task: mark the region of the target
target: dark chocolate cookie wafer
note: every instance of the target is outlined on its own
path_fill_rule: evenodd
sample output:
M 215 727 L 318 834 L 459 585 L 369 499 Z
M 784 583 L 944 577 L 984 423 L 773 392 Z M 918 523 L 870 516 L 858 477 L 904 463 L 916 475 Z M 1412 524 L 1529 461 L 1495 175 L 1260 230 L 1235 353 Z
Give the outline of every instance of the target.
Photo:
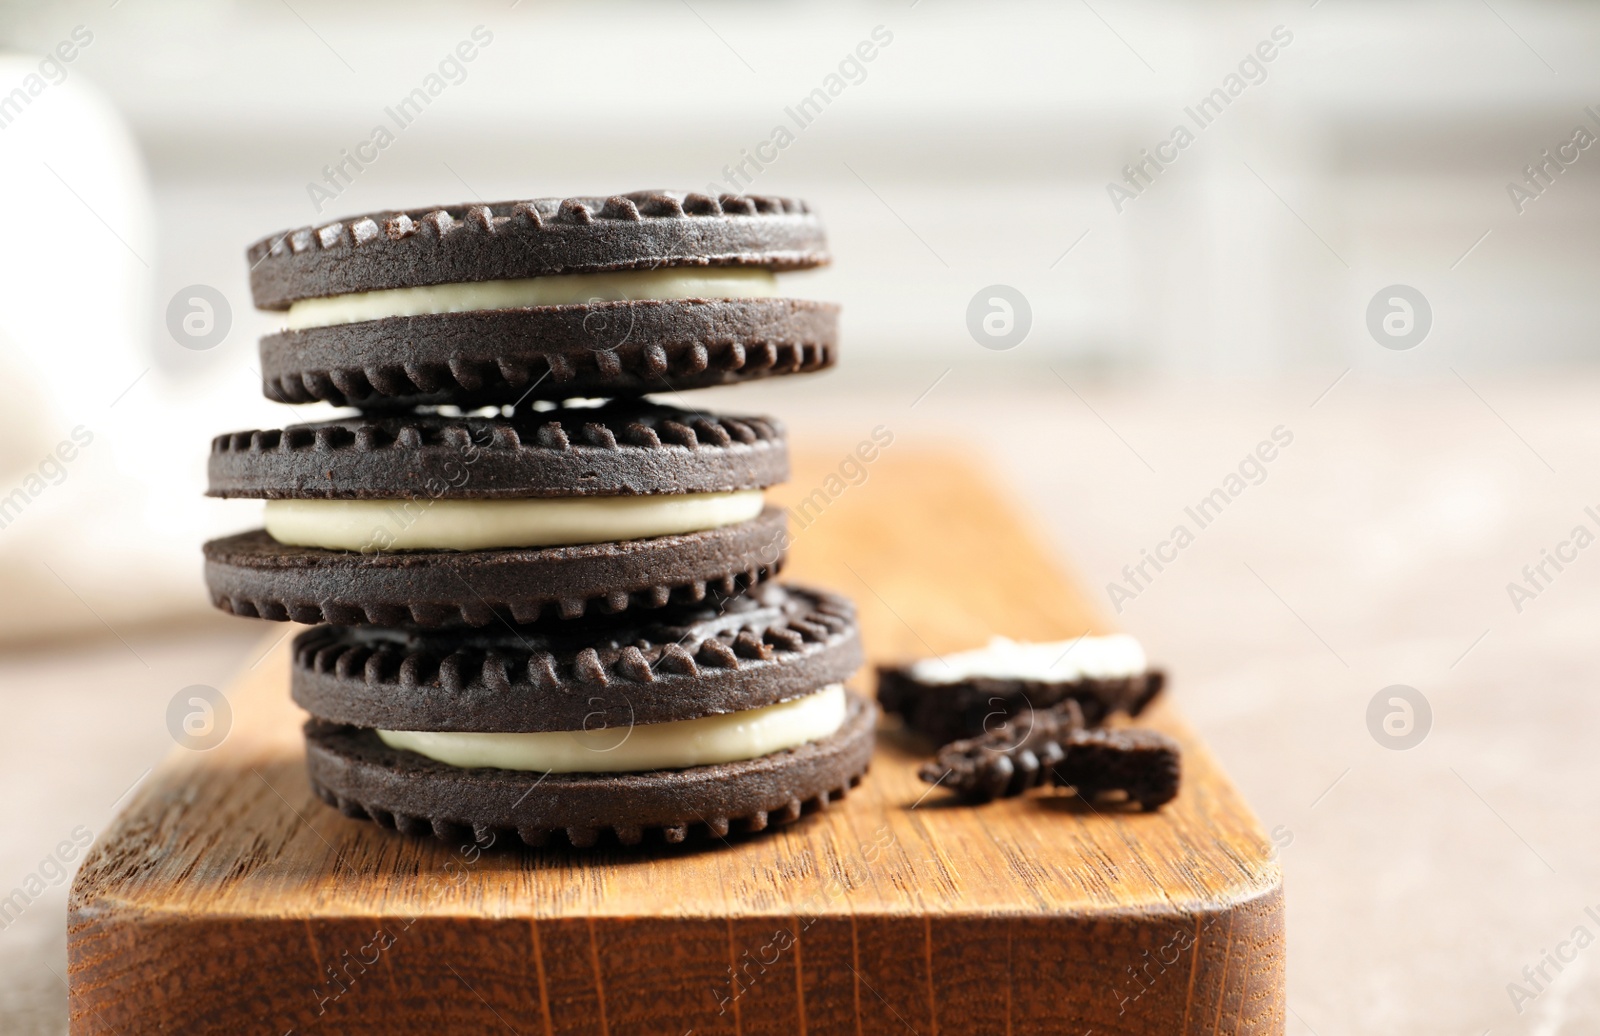
M 587 396 L 612 397 L 718 386 L 781 374 L 817 372 L 835 365 L 838 345 L 838 306 L 829 303 L 780 298 L 617 301 L 392 317 L 279 332 L 261 338 L 263 393 L 274 401 L 296 404 L 320 401 L 371 408 L 447 403 L 474 406 Z
M 494 627 L 481 631 L 422 633 L 366 627 L 319 627 L 300 634 L 293 646 L 292 692 L 296 703 L 323 720 L 371 728 L 440 731 L 530 731 L 615 729 L 748 710 L 787 700 L 848 679 L 862 664 L 853 604 L 839 595 L 769 582 L 716 608 L 702 605 L 571 623 L 538 633 Z
M 799 200 L 767 196 L 642 191 L 619 196 L 551 198 L 378 212 L 274 234 L 248 247 L 251 288 L 256 307 L 283 310 L 297 300 L 405 287 L 643 269 L 736 266 L 791 270 L 823 265 L 830 260 L 821 221 Z
M 829 261 L 821 222 L 799 201 L 782 198 L 651 191 L 607 198 L 575 197 L 377 213 L 277 234 L 250 247 L 251 285 L 257 307 L 290 311 L 287 330 L 261 340 L 264 390 L 270 399 L 293 403 L 319 401 L 375 407 L 424 403 L 505 404 L 532 398 L 608 397 L 707 386 L 832 366 L 836 352 L 838 307 L 772 296 L 771 280 L 734 275 L 740 270 L 762 274 L 820 266 Z M 586 275 L 612 275 L 605 283 Z
M 1145 810 L 1155 809 L 1176 797 L 1181 782 L 1181 749 L 1175 741 L 1155 730 L 1137 727 L 1086 729 L 1073 735 L 1068 744 L 1065 759 L 1050 770 L 1051 781 L 1058 786 L 1071 787 L 1084 799 L 1094 800 L 1119 792 Z
M 1138 728 L 1087 728 L 1078 702 L 1068 699 L 1053 707 L 1018 718 L 977 737 L 952 742 L 940 749 L 935 760 L 920 767 L 921 779 L 977 801 L 1020 795 L 1030 789 L 1049 784 L 1074 788 L 1081 797 L 1091 800 L 1117 792 L 1146 810 L 1154 809 L 1176 797 L 1181 775 L 1181 749 L 1174 740 L 1156 731 Z
M 512 417 L 450 417 L 430 413 L 346 418 L 276 430 L 239 431 L 214 438 L 209 466 L 210 496 L 273 499 L 401 499 L 425 497 L 457 499 L 545 498 L 717 492 L 768 487 L 788 478 L 788 456 L 782 425 L 772 418 L 722 416 L 637 401 L 615 401 L 602 406 L 520 410 Z
M 1064 682 L 985 678 L 979 677 L 951 683 L 933 683 L 917 680 L 910 665 L 877 666 L 877 699 L 884 712 L 901 716 L 908 727 L 940 745 L 960 739 L 976 737 L 1010 719 L 1025 716 L 1029 711 L 1047 709 L 1069 699 L 1079 703 L 1088 726 L 1097 726 L 1114 712 L 1137 716 L 1162 689 L 1166 677 L 1161 670 L 1149 670 L 1132 676 L 1107 679 L 1088 678 Z
M 769 506 L 755 519 L 705 531 L 632 540 L 558 547 L 455 551 L 437 550 L 379 553 L 285 546 L 261 530 L 210 541 L 205 545 L 206 577 L 214 605 L 235 615 L 308 623 L 412 625 L 424 628 L 480 627 L 503 621 L 526 625 L 545 619 L 702 601 L 709 594 L 735 595 L 780 571 L 787 537 L 784 511 Z
M 676 770 L 609 774 L 547 774 L 487 768 L 461 769 L 383 743 L 373 731 L 314 720 L 307 724 L 307 761 L 312 786 L 323 799 L 351 817 L 368 817 L 406 833 L 501 844 L 594 846 L 608 830 L 620 844 L 633 845 L 657 834 L 668 843 L 682 842 L 693 828 L 719 838 L 733 831 L 757 831 L 827 805 L 857 783 L 871 762 L 876 710 L 872 704 L 850 694 L 845 725 L 826 738 L 750 760 Z

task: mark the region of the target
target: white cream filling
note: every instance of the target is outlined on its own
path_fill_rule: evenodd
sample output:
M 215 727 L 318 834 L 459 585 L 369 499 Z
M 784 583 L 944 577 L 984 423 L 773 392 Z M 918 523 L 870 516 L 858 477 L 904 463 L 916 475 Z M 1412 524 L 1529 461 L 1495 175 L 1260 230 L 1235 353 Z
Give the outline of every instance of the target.
M 358 551 L 399 550 L 470 550 L 571 545 L 635 539 L 708 530 L 747 521 L 760 514 L 764 505 L 763 491 L 754 489 L 731 492 L 543 499 L 481 500 L 424 499 L 410 500 L 268 500 L 265 507 L 265 527 L 274 540 L 287 545 Z
M 1084 679 L 1115 679 L 1143 673 L 1147 667 L 1145 654 L 1137 638 L 1124 634 L 1096 637 L 1086 636 L 1069 641 L 1028 643 L 997 636 L 984 648 L 917 661 L 911 668 L 911 676 L 919 682 L 937 684 L 955 683 L 974 678 L 1069 682 Z
M 287 312 L 286 328 L 296 330 L 402 316 L 614 301 L 663 300 L 691 298 L 768 298 L 777 295 L 777 280 L 770 270 L 754 267 L 669 267 L 645 270 L 556 275 L 522 279 L 453 283 L 372 291 L 294 301 Z
M 449 765 L 467 768 L 484 767 L 557 773 L 594 772 L 632 772 L 684 768 L 753 759 L 832 735 L 842 727 L 848 710 L 844 686 L 835 683 L 806 696 L 755 709 L 688 720 L 596 730 L 503 733 L 471 732 L 376 731 L 383 742 L 391 747 L 409 750 Z

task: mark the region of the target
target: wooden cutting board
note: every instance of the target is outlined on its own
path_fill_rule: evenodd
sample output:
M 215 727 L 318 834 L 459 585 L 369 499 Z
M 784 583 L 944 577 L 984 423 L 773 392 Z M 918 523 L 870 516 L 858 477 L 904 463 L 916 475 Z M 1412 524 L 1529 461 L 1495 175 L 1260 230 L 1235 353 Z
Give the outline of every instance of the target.
M 891 1033 L 1249 1034 L 1284 1032 L 1285 934 L 1281 876 L 1259 823 L 1209 753 L 1163 699 L 1141 719 L 1183 742 L 1185 774 L 1180 797 L 1155 814 L 1098 811 L 1065 794 L 1038 794 L 981 806 L 958 805 L 914 776 L 923 749 L 886 728 L 869 778 L 842 803 L 771 834 L 645 850 L 506 852 L 415 840 L 340 815 L 313 797 L 303 773 L 299 711 L 287 699 L 287 640 L 228 691 L 234 723 L 225 742 L 206 753 L 177 750 L 139 790 L 87 859 L 73 886 L 68 923 L 73 1033 L 502 1033 L 536 1034 Z M 868 652 L 877 661 L 978 646 L 992 634 L 1055 640 L 1107 628 L 1096 604 L 1062 572 L 1012 508 L 963 456 L 896 442 L 869 464 L 850 463 L 848 446 L 804 457 L 778 498 L 796 507 L 790 579 L 836 587 L 857 598 Z M 1168 698 L 1185 694 L 1181 672 Z

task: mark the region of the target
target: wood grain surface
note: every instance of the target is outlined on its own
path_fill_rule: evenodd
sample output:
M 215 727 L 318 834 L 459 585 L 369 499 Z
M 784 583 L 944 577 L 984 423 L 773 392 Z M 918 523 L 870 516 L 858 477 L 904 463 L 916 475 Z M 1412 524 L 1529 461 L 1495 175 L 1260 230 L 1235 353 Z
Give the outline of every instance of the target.
M 138 791 L 76 876 L 68 914 L 72 1032 L 299 1033 L 897 1033 L 1248 1034 L 1284 1032 L 1284 908 L 1280 874 L 1255 816 L 1165 699 L 1141 719 L 1183 742 L 1185 775 L 1180 797 L 1156 814 L 1104 812 L 1065 795 L 1036 795 L 976 807 L 955 804 L 914 777 L 925 749 L 887 726 L 868 780 L 839 805 L 772 833 L 639 851 L 506 852 L 411 839 L 339 815 L 311 795 L 303 771 L 299 713 L 287 699 L 287 641 L 229 691 L 233 728 L 221 746 L 203 753 L 179 749 Z M 777 498 L 795 507 L 790 579 L 827 585 L 856 597 L 870 657 L 883 660 L 975 647 L 993 634 L 1054 640 L 1105 629 L 1104 619 L 972 464 L 951 453 L 894 442 L 869 463 L 852 460 L 854 444 L 808 454 Z

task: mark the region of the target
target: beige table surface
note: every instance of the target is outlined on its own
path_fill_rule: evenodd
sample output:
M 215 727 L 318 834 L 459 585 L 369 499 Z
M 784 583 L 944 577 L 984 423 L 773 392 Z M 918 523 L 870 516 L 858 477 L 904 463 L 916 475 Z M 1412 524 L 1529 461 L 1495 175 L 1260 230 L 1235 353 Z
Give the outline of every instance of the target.
M 1118 617 L 1175 676 L 1174 693 L 1283 846 L 1289 902 L 1289 1033 L 1554 1034 L 1596 1031 L 1600 1018 L 1600 948 L 1584 949 L 1519 1015 L 1506 989 L 1581 924 L 1600 935 L 1584 906 L 1600 903 L 1600 838 L 1592 819 L 1600 771 L 1594 661 L 1600 617 L 1600 549 L 1583 552 L 1518 614 L 1505 585 L 1587 519 L 1583 507 L 1600 504 L 1600 423 L 1594 379 L 1505 380 L 1482 374 L 1422 381 L 1380 381 L 1357 370 L 1324 394 L 1340 371 L 1268 383 L 1140 388 L 1048 379 L 1036 393 L 996 395 L 969 387 L 958 372 L 933 386 L 936 368 L 919 385 L 897 376 L 877 395 L 837 397 L 822 378 L 696 397 L 700 405 L 784 415 L 795 438 L 845 450 L 883 424 L 902 442 L 959 439 L 986 456 L 1087 583 L 1102 587 L 1159 540 L 1278 425 L 1295 439 Z M 11 729 L 0 763 L 0 895 L 24 879 L 75 826 L 102 829 L 116 800 L 171 746 L 163 713 L 169 697 L 191 683 L 219 685 L 261 656 L 264 626 L 219 618 L 77 643 L 0 656 L 0 694 Z M 0 934 L 0 1032 L 65 1031 L 64 883 L 51 889 Z M 1367 730 L 1368 700 L 1392 683 L 1418 688 L 1432 707 L 1431 733 L 1411 751 L 1384 749 Z

